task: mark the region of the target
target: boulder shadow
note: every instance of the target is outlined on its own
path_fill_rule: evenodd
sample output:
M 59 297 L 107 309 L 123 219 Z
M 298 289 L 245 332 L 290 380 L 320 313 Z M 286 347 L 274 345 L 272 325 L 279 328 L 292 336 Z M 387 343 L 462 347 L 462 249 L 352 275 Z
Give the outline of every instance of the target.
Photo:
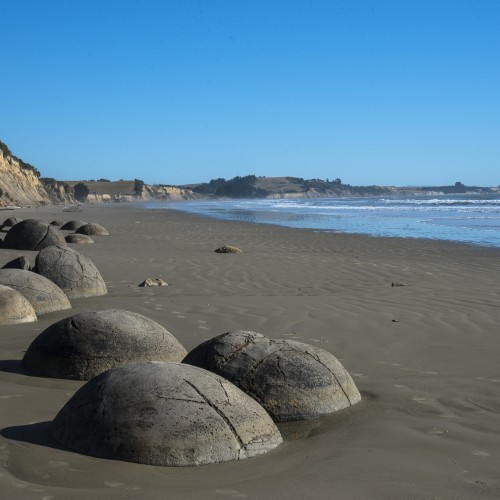
M 0 360 L 0 372 L 14 373 L 29 376 L 34 376 L 21 366 L 22 360 Z
M 50 436 L 48 430 L 51 421 L 45 421 L 43 422 L 7 427 L 1 430 L 0 431 L 1 436 L 7 439 L 33 444 L 50 448 L 66 451 L 68 450 L 61 445 Z

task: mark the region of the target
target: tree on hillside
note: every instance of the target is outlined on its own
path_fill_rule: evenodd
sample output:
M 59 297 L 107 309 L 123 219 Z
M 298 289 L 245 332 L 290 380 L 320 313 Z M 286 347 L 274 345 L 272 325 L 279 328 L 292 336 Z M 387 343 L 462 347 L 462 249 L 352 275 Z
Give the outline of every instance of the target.
M 135 179 L 134 182 L 134 191 L 136 195 L 136 196 L 140 197 L 142 195 L 144 188 L 144 181 L 137 179 Z
M 74 195 L 76 200 L 81 202 L 85 202 L 87 200 L 89 193 L 89 189 L 86 184 L 85 184 L 81 182 L 75 185 L 73 189 L 74 189 Z

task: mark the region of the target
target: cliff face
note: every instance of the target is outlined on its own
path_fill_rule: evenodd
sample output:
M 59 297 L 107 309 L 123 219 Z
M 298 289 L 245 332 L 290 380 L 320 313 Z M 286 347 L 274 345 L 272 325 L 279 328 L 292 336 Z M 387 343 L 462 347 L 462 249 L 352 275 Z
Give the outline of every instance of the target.
M 72 190 L 68 185 L 50 178 L 40 178 L 40 174 L 37 169 L 13 155 L 5 144 L 0 141 L 0 207 L 12 205 L 37 205 L 55 203 L 71 203 L 75 201 L 73 197 Z
M 157 186 L 145 185 L 142 195 L 142 199 L 169 200 L 186 200 L 199 198 L 199 196 L 194 193 L 190 190 L 171 186 Z
M 0 148 L 0 188 L 2 196 L 0 196 L 0 206 L 36 204 L 47 204 L 51 201 L 47 192 L 44 186 L 40 180 L 36 169 L 23 167 L 24 163 L 13 155 L 5 148 Z

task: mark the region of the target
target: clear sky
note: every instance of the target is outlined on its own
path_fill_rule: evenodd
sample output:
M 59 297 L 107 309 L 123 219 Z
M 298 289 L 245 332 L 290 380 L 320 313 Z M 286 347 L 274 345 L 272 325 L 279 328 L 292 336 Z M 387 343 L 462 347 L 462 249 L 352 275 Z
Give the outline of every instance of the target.
M 0 138 L 18 156 L 37 167 L 43 175 L 63 180 L 139 178 L 148 183 L 181 184 L 246 174 L 333 179 L 356 185 L 380 184 L 403 185 L 439 184 L 500 185 L 500 0 L 106 0 L 0 0 Z

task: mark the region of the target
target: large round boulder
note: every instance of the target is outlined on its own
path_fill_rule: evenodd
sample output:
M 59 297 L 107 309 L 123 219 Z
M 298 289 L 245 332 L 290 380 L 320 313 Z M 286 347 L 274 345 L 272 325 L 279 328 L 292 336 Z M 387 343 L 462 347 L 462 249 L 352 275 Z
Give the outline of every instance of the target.
M 4 245 L 7 248 L 23 250 L 40 250 L 48 246 L 54 245 L 67 246 L 63 236 L 58 229 L 43 221 L 34 219 L 26 219 L 14 225 L 5 236 Z
M 41 315 L 46 313 L 63 310 L 70 309 L 71 305 L 65 293 L 54 283 L 45 277 L 28 270 L 16 269 L 0 269 L 0 284 L 13 288 L 26 297 L 33 307 L 37 315 Z
M 66 235 L 65 239 L 67 243 L 74 244 L 90 244 L 94 243 L 94 241 L 91 237 L 84 234 L 72 233 L 67 235 Z
M 0 229 L 9 228 L 22 221 L 24 219 L 17 217 L 10 217 L 3 222 L 0 228 Z
M 102 226 L 96 223 L 89 223 L 79 227 L 76 231 L 76 233 L 87 235 L 91 235 L 108 236 L 109 232 Z
M 27 370 L 36 375 L 44 377 L 88 380 L 109 369 L 119 365 L 134 362 L 154 360 L 179 362 L 186 356 L 186 351 L 176 338 L 163 327 L 149 318 L 129 311 L 110 309 L 86 312 L 69 317 L 52 324 L 35 339 L 27 350 L 22 363 Z
M 78 391 L 61 410 L 49 427 L 49 432 L 56 441 L 69 449 L 92 456 L 154 465 L 183 466 L 206 464 L 243 459 L 264 453 L 278 446 L 282 441 L 281 435 L 272 420 L 262 407 L 228 381 L 205 370 L 182 364 L 155 361 L 129 364 L 108 371 L 91 380 Z
M 31 322 L 37 321 L 36 313 L 28 300 L 16 290 L 0 284 L 0 325 L 4 325 Z
M 72 220 L 62 224 L 61 229 L 64 230 L 70 230 L 74 231 L 76 230 L 87 223 L 86 221 L 76 220 Z
M 73 249 L 59 246 L 49 246 L 40 251 L 36 258 L 35 267 L 36 272 L 56 283 L 66 294 L 70 299 L 104 295 L 108 292 L 104 281 L 100 273 L 90 259 Z
M 279 422 L 312 418 L 337 411 L 354 404 L 360 400 L 360 395 L 350 375 L 336 358 L 328 352 L 317 347 L 290 340 L 272 340 L 259 333 L 240 330 L 224 334 L 204 342 L 189 353 L 183 362 L 207 369 L 222 376 L 232 382 L 255 399 L 268 411 L 275 421 Z

